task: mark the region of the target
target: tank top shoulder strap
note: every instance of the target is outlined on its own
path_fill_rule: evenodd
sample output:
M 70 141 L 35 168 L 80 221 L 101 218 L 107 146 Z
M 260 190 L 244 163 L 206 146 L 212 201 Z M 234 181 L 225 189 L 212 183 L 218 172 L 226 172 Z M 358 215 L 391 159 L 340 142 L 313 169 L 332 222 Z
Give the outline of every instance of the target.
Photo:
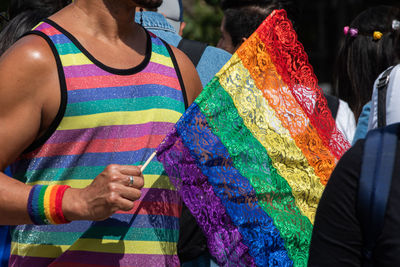
M 51 20 L 45 19 L 35 27 L 33 29 L 30 33 L 47 36 L 43 37 L 51 42 L 50 46 L 55 48 L 54 49 L 60 59 L 61 64 L 63 68 L 74 65 L 94 64 L 90 54 L 85 50 L 75 38 L 75 37 Z
M 67 104 L 67 87 L 62 63 L 56 46 L 52 36 L 56 34 L 55 29 L 43 21 L 42 21 L 30 31 L 22 36 L 35 35 L 39 36 L 45 40 L 49 46 L 51 50 L 54 57 L 56 63 L 59 81 L 61 99 L 60 100 L 60 106 L 55 118 L 46 132 L 32 143 L 25 151 L 24 153 L 31 152 L 45 143 L 51 135 L 55 132 L 65 113 L 66 108 Z
M 163 40 L 152 33 L 146 30 L 151 37 L 152 47 L 152 56 L 151 61 L 155 61 L 156 63 L 169 66 L 174 68 L 181 88 L 184 100 L 185 109 L 189 108 L 188 107 L 188 103 L 186 91 L 181 72 L 175 56 L 172 50 L 170 45 Z

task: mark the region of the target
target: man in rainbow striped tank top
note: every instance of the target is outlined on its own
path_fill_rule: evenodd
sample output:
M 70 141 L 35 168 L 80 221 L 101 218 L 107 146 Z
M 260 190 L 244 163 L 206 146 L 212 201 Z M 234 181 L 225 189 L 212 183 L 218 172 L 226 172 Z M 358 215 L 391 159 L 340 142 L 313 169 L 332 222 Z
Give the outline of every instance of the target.
M 179 50 L 166 44 L 134 22 L 135 7 L 157 8 L 163 0 L 75 0 L 72 4 L 42 22 L 6 52 L 0 59 L 0 124 L 10 127 L 0 127 L 0 170 L 12 164 L 12 178 L 0 171 L 0 224 L 13 225 L 10 266 L 179 266 L 176 245 L 178 238 L 181 200 L 165 173 L 161 163 L 154 159 L 142 174 L 140 167 L 153 152 L 185 110 L 194 100 L 201 90 L 201 82 L 191 61 Z

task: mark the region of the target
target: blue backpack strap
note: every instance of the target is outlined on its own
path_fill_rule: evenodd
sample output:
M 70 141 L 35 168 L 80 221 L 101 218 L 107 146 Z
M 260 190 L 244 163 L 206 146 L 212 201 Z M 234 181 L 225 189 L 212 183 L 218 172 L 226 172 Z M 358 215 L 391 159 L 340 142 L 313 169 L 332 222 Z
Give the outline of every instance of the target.
M 377 115 L 378 127 L 382 127 L 386 126 L 386 100 L 388 84 L 389 84 L 390 74 L 394 67 L 395 66 L 392 66 L 385 71 L 379 79 L 378 81 L 377 88 L 378 93 L 377 104 Z
M 358 211 L 364 237 L 363 260 L 363 266 L 373 266 L 373 252 L 377 240 L 382 231 L 387 202 L 389 195 L 396 153 L 398 134 L 400 124 L 394 124 L 383 128 L 379 128 L 369 132 L 365 141 L 363 159 L 359 183 L 358 200 Z

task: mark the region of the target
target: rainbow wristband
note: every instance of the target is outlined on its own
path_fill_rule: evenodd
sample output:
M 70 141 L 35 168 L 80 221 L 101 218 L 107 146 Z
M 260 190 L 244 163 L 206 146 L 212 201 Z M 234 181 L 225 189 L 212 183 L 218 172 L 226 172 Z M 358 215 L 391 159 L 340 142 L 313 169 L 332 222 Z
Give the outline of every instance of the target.
M 27 207 L 28 213 L 33 223 L 37 225 L 50 224 L 59 224 L 70 223 L 65 218 L 62 211 L 62 200 L 66 189 L 70 187 L 66 185 L 34 185 L 31 190 L 29 195 Z

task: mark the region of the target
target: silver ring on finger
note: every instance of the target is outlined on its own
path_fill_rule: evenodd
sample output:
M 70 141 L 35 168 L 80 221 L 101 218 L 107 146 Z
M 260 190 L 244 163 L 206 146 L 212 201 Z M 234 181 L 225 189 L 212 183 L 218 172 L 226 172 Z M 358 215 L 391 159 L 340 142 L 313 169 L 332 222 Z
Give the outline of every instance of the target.
M 134 182 L 134 177 L 132 176 L 128 176 L 129 180 L 129 184 L 128 184 L 131 188 L 133 186 Z

